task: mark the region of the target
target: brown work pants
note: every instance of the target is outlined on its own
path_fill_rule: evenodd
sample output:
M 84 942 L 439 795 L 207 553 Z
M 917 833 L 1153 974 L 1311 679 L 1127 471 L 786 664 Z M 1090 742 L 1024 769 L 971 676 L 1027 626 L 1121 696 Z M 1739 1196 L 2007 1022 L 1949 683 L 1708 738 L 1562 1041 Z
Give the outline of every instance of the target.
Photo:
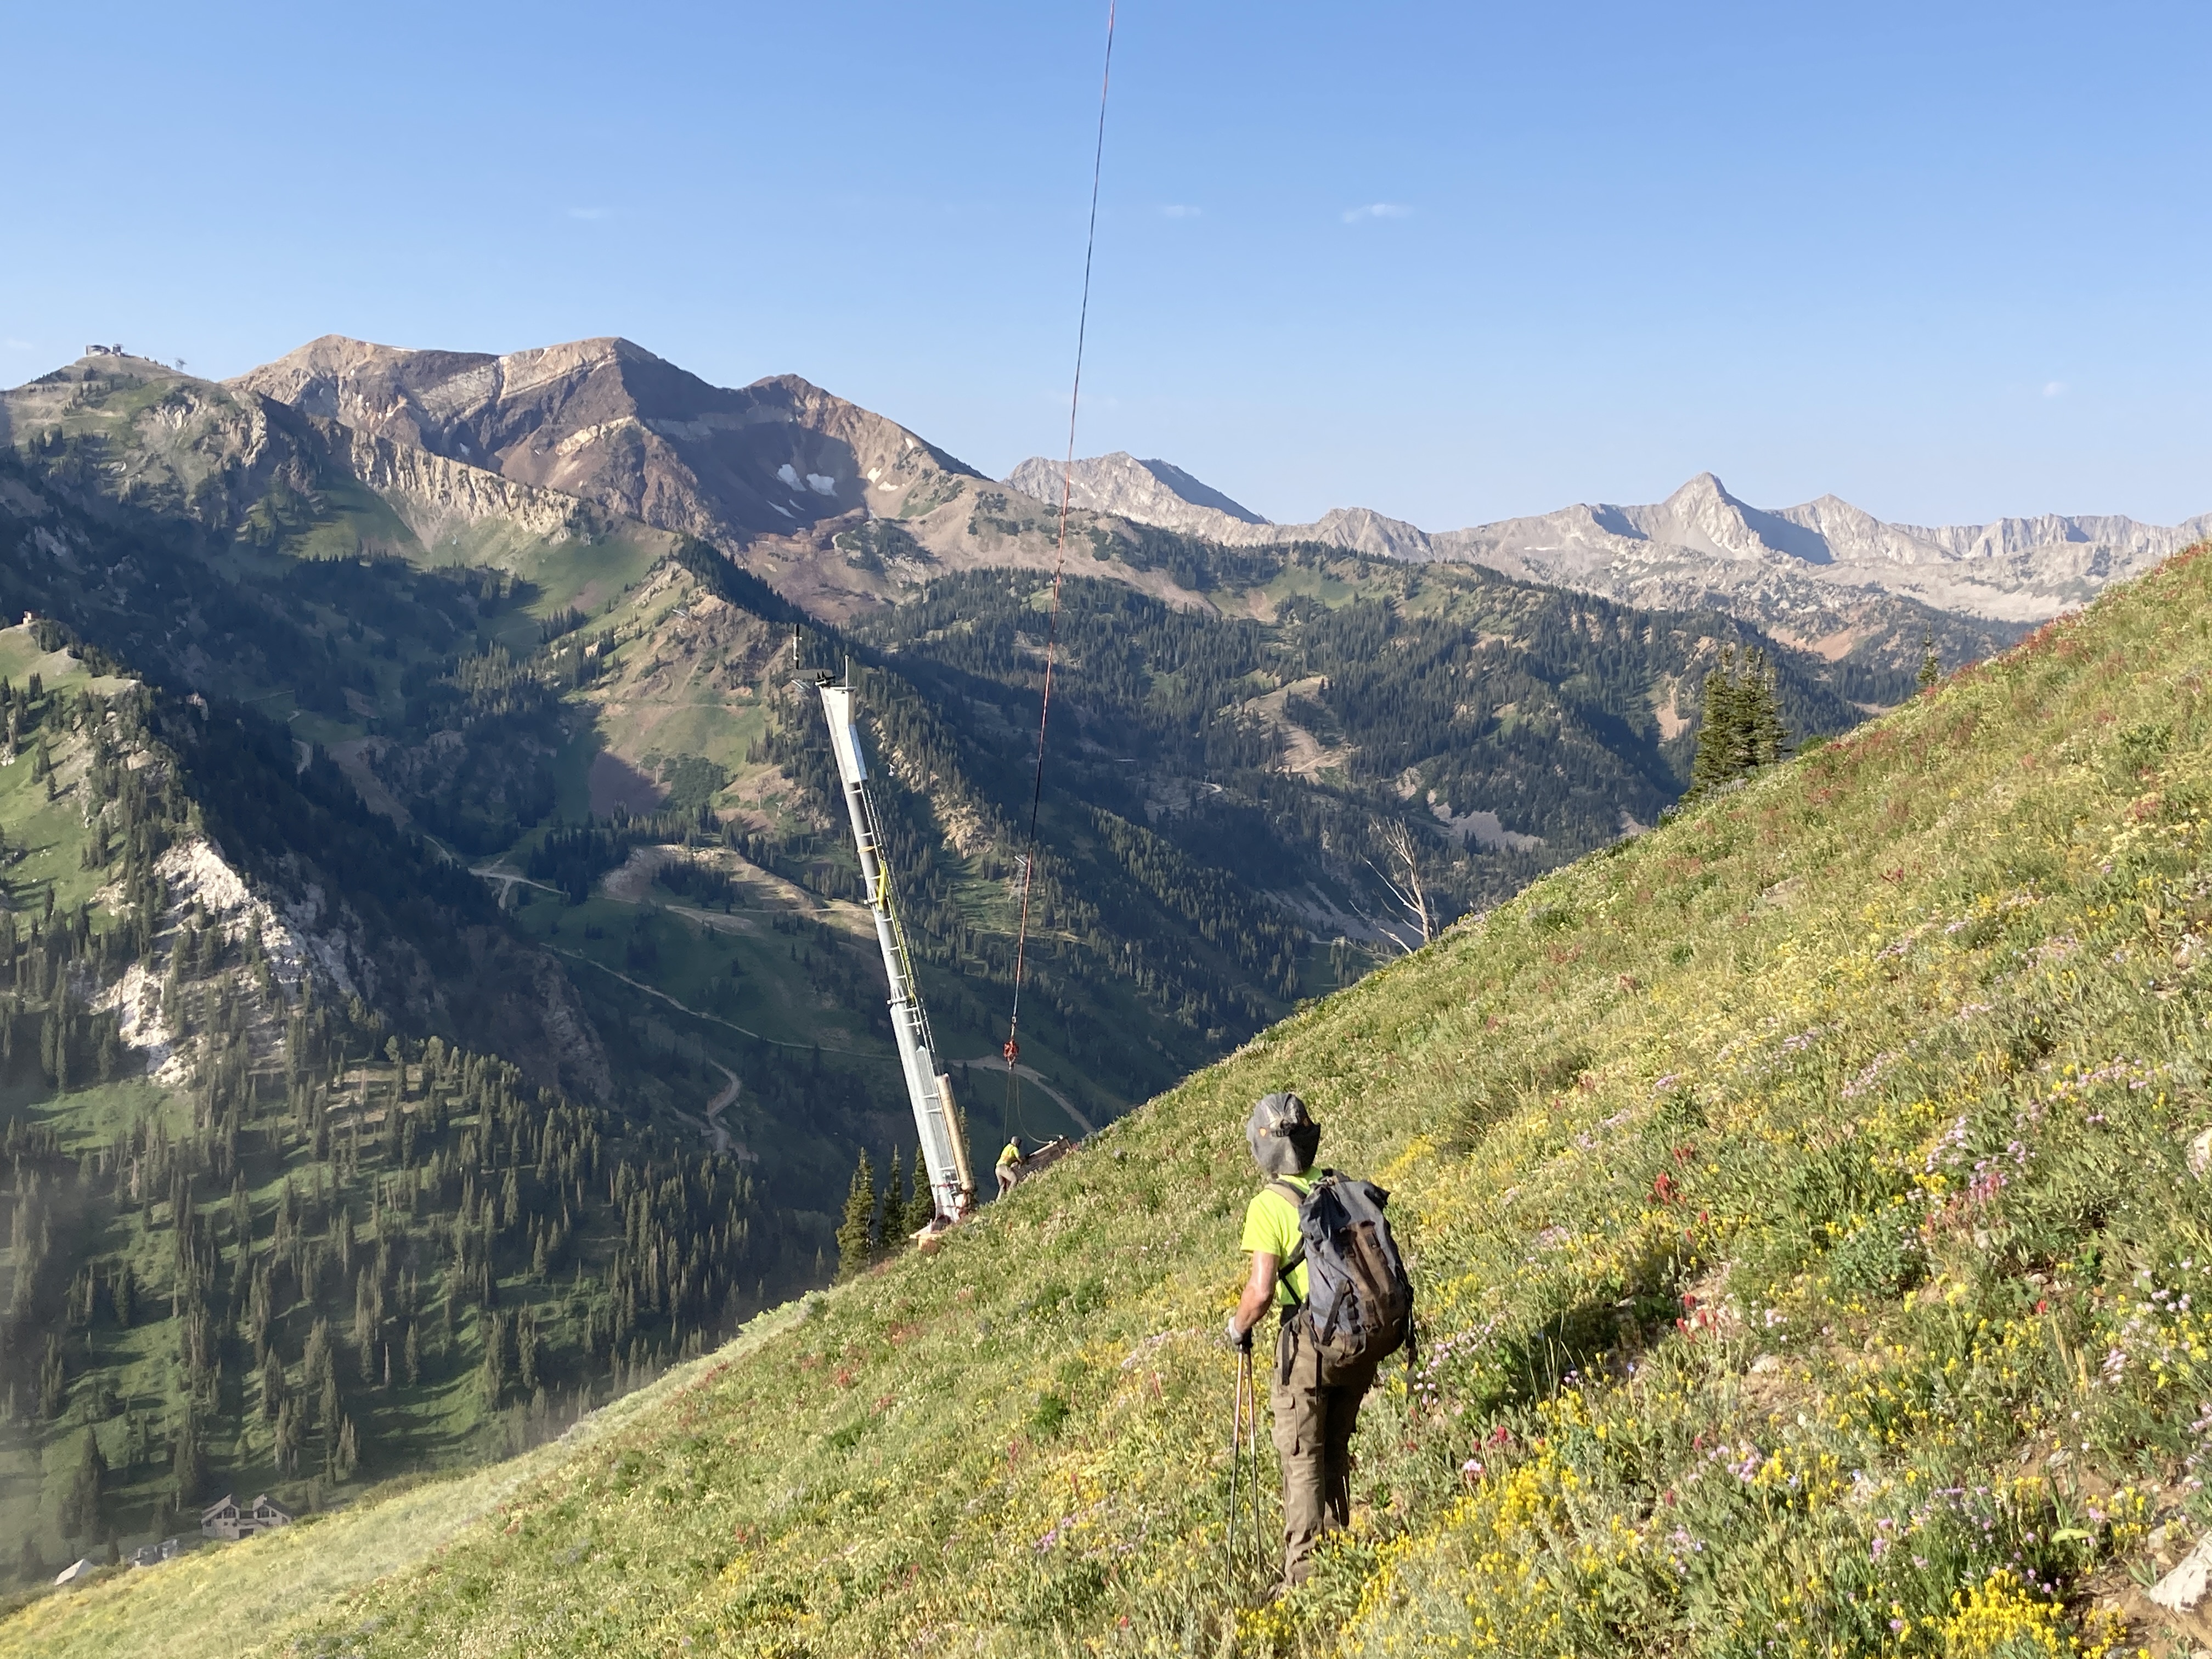
M 1299 1322 L 1285 1317 L 1282 1322 L 1271 1392 L 1273 1435 L 1281 1466 L 1285 1512 L 1285 1583 L 1303 1583 L 1310 1574 L 1311 1553 L 1322 1534 L 1347 1526 L 1350 1514 L 1351 1446 L 1361 1401 L 1374 1380 L 1373 1362 L 1325 1376 L 1315 1346 L 1304 1338 Z

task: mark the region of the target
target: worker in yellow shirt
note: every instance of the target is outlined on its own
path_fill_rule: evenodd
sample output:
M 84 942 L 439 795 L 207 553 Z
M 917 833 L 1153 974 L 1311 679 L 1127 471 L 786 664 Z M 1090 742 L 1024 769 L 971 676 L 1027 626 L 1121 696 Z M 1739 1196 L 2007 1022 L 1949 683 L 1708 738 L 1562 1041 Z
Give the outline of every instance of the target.
M 1276 1362 L 1271 1380 L 1272 1432 L 1281 1467 L 1285 1510 L 1284 1585 L 1305 1583 L 1314 1548 L 1322 1534 L 1349 1525 L 1351 1447 L 1360 1405 L 1376 1375 L 1372 1359 L 1344 1366 L 1325 1366 L 1301 1316 L 1309 1294 L 1299 1204 L 1312 1187 L 1311 1171 L 1321 1132 L 1297 1093 L 1273 1092 L 1257 1103 L 1247 1123 L 1248 1139 L 1256 1164 L 1269 1181 L 1248 1205 L 1241 1243 L 1252 1259 L 1248 1282 L 1226 1332 L 1232 1345 L 1249 1351 L 1254 1329 L 1272 1303 L 1279 1312 Z
M 997 1160 L 995 1172 L 998 1182 L 999 1196 L 1005 1197 L 1019 1181 L 1024 1160 L 1018 1135 L 1010 1138 Z

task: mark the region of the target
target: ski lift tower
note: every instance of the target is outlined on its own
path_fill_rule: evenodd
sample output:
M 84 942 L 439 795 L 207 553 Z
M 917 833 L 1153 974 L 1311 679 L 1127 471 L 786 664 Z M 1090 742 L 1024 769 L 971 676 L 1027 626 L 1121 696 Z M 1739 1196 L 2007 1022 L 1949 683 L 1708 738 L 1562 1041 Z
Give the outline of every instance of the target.
M 974 1202 L 975 1190 L 963 1138 L 948 1077 L 939 1064 L 880 845 L 878 823 L 853 711 L 854 688 L 823 674 L 811 680 L 822 700 L 866 890 L 887 975 L 890 1019 L 939 1221 L 945 1224 L 961 1219 Z

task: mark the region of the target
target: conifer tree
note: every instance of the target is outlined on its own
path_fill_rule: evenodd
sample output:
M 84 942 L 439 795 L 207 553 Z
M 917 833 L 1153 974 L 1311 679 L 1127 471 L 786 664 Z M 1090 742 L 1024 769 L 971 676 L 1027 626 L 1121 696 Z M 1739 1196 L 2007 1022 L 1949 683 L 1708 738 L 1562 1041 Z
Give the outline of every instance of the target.
M 107 1469 L 98 1443 L 96 1431 L 89 1427 L 84 1431 L 79 1455 L 59 1509 L 59 1529 L 65 1540 L 89 1534 L 96 1537 L 102 1529 L 103 1486 Z
M 870 1263 L 875 1255 L 877 1195 L 872 1165 L 865 1150 L 861 1151 L 849 1188 L 842 1222 L 835 1237 L 838 1249 L 837 1281 L 842 1282 L 856 1275 Z
M 886 1254 L 892 1249 L 898 1236 L 907 1200 L 907 1193 L 900 1150 L 894 1146 L 882 1199 L 881 1218 L 878 1231 L 878 1255 Z
M 1787 757 L 1791 744 L 1790 734 L 1782 717 L 1776 670 L 1762 647 L 1752 647 L 1739 661 L 1733 646 L 1723 646 L 1717 665 L 1705 676 L 1704 705 L 1686 800 L 1694 800 Z
M 1926 692 L 1941 680 L 1942 673 L 1941 661 L 1933 640 L 1932 630 L 1923 634 L 1923 659 L 1916 678 L 1918 689 Z
M 260 1402 L 264 1417 L 273 1423 L 287 1399 L 286 1376 L 283 1362 L 272 1347 L 265 1355 L 261 1373 Z
M 1791 737 L 1782 718 L 1776 671 L 1763 647 L 1754 647 L 1746 657 L 1743 678 L 1738 691 L 1739 717 L 1743 721 L 1743 739 L 1747 771 L 1777 763 L 1788 756 Z
M 927 1226 L 935 1217 L 935 1200 L 930 1188 L 927 1166 L 921 1150 L 918 1147 L 912 1166 L 912 1192 L 907 1201 L 902 1228 L 909 1236 Z
M 482 1397 L 486 1407 L 496 1407 L 501 1402 L 506 1386 L 506 1327 L 503 1316 L 495 1313 L 485 1322 L 484 1347 L 479 1379 Z
M 1735 655 L 1733 645 L 1723 646 L 1717 665 L 1706 674 L 1703 685 L 1701 719 L 1697 738 L 1687 799 L 1695 799 L 1740 775 L 1743 723 L 1735 671 Z
M 176 1436 L 173 1455 L 173 1474 L 175 1499 L 179 1509 L 187 1508 L 199 1495 L 206 1480 L 206 1467 L 194 1407 L 187 1395 Z

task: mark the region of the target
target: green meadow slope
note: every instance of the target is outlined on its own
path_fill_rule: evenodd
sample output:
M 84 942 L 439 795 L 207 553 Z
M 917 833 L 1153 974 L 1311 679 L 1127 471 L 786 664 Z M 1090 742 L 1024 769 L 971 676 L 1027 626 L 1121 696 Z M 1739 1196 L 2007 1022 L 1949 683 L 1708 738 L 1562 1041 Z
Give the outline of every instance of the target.
M 2188 554 L 2004 657 L 1645 836 L 1547 876 L 1511 902 L 1275 1028 L 1126 1120 L 949 1241 L 775 1317 L 489 1496 L 484 1483 L 423 1488 L 259 1540 L 40 1600 L 0 1624 L 0 1656 L 166 1651 L 186 1617 L 240 1652 L 386 1655 L 985 1652 L 2042 1653 L 2105 1650 L 2152 1610 L 2136 1589 L 2212 1521 L 2202 1480 L 2211 1376 L 2212 1198 L 2189 1170 L 2191 1140 L 2209 1125 L 2212 1004 L 2212 561 Z M 1253 1096 L 1286 1085 L 1304 1091 L 1327 1127 L 1324 1158 L 1388 1184 L 1425 1299 L 1420 1370 L 1390 1368 L 1362 1420 L 1354 1526 L 1305 1589 L 1271 1603 L 1221 1548 L 1231 1363 L 1215 1337 L 1237 1279 L 1236 1218 L 1253 1184 L 1238 1127 Z

